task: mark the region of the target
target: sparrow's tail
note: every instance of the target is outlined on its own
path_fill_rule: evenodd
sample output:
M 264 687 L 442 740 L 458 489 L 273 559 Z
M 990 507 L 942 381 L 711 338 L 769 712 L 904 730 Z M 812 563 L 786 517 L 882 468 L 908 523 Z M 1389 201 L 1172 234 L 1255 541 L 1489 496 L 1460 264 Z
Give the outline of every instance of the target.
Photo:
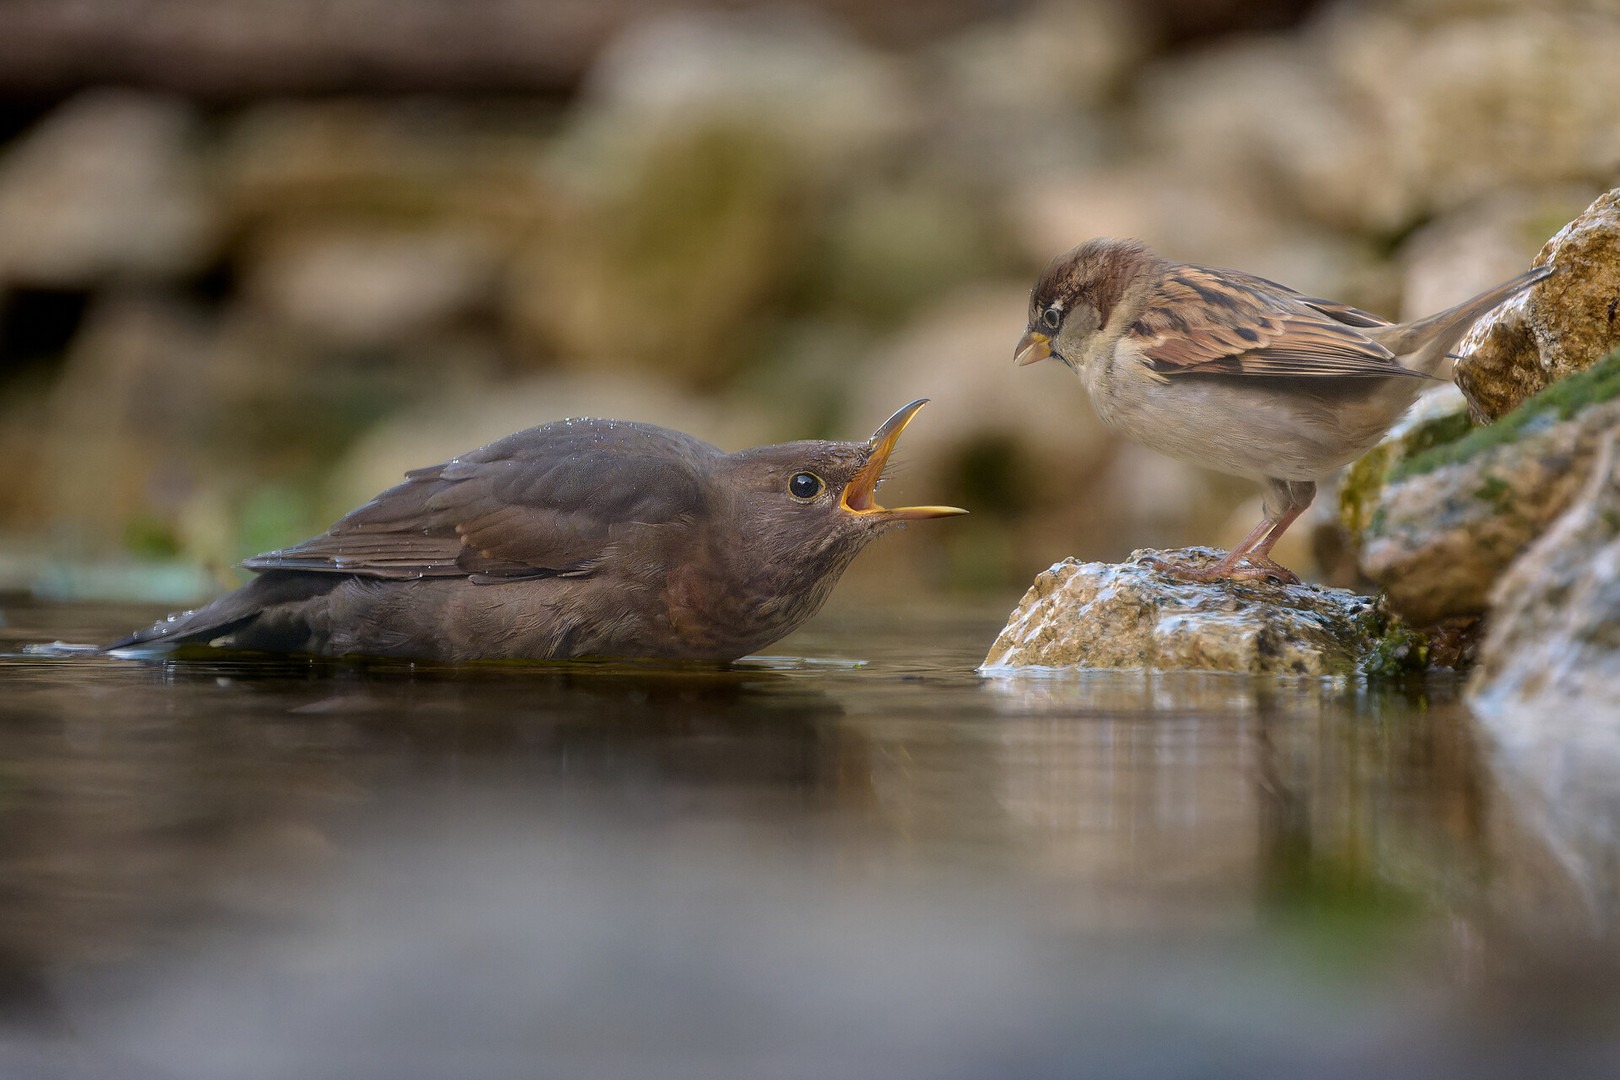
M 1550 263 L 1536 268 L 1459 304 L 1420 320 L 1364 330 L 1365 334 L 1397 355 L 1408 368 L 1443 377 L 1450 376 L 1449 358 L 1452 350 L 1478 319 L 1508 299 L 1557 272 L 1558 266 Z

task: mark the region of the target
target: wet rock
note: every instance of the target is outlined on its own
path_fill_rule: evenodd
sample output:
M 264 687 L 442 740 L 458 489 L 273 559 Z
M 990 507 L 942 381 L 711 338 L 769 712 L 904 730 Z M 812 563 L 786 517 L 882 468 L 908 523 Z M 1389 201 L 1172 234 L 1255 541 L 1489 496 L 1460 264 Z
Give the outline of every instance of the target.
M 207 259 L 213 242 L 215 220 L 187 154 L 193 126 L 191 111 L 174 100 L 120 91 L 93 91 L 70 100 L 8 149 L 0 164 L 0 287 L 10 284 L 55 288 L 89 288 L 111 277 L 160 277 L 195 269 Z
M 1381 665 L 1391 663 L 1401 644 L 1392 642 L 1377 650 L 1386 622 L 1371 599 L 1341 590 L 1259 583 L 1185 583 L 1156 572 L 1141 562 L 1142 551 L 1125 564 L 1082 563 L 1069 558 L 1039 575 L 992 646 L 984 662 L 984 670 L 1038 666 L 1170 670 L 1208 670 L 1277 675 L 1340 675 L 1353 673 L 1371 659 Z M 1185 553 L 1206 564 L 1215 562 L 1219 552 L 1194 548 Z
M 1585 485 L 1563 514 L 1516 558 L 1491 591 L 1492 618 L 1470 689 L 1477 710 L 1504 723 L 1546 723 L 1584 712 L 1587 718 L 1608 715 L 1607 737 L 1620 749 L 1620 662 L 1620 426 L 1603 435 Z
M 1398 429 L 1351 470 L 1340 496 L 1345 523 L 1360 540 L 1359 568 L 1386 591 L 1391 608 L 1416 625 L 1485 612 L 1491 585 L 1521 550 L 1566 509 L 1584 482 L 1599 444 L 1620 422 L 1620 354 L 1584 372 L 1559 382 L 1492 425 L 1475 428 L 1457 411 L 1420 415 Z
M 1374 448 L 1347 468 L 1338 486 L 1337 497 L 1340 519 L 1353 536 L 1360 536 L 1368 529 L 1377 510 L 1384 485 L 1393 469 L 1439 445 L 1453 442 L 1467 435 L 1475 426 L 1468 412 L 1467 404 L 1455 386 L 1437 386 L 1421 395 Z
M 1548 240 L 1534 265 L 1556 262 L 1561 272 L 1482 319 L 1459 344 L 1455 379 L 1479 417 L 1492 420 L 1507 414 L 1536 392 L 1573 372 L 1585 369 L 1620 343 L 1620 188 L 1600 196 L 1585 212 Z

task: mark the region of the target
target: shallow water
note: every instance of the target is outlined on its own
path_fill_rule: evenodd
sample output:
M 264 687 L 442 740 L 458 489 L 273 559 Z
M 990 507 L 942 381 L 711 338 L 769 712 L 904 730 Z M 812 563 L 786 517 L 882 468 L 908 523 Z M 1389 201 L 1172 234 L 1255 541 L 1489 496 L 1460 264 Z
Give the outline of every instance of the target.
M 1611 913 L 1545 823 L 1499 776 L 1498 755 L 1447 679 L 1373 690 L 1340 681 L 1264 682 L 1229 676 L 1049 675 L 985 680 L 973 672 L 1006 609 L 907 606 L 900 614 L 845 606 L 772 651 L 727 669 L 136 661 L 18 654 L 27 642 L 107 640 L 156 612 L 12 603 L 0 614 L 0 1077 L 1279 1077 L 1620 1075 L 1620 957 Z

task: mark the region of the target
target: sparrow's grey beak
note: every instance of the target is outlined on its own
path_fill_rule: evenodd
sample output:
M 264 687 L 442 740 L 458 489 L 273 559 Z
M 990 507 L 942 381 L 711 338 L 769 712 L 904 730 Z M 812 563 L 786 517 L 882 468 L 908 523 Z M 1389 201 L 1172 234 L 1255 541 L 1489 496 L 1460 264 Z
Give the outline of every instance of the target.
M 1017 344 L 1015 355 L 1015 366 L 1024 366 L 1044 360 L 1053 355 L 1048 335 L 1029 329 Z

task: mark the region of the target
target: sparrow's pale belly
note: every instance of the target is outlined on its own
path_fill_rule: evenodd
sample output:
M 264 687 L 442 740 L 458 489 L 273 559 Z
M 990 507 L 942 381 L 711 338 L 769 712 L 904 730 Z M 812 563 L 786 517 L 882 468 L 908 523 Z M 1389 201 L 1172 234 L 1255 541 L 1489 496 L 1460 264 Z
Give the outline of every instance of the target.
M 1127 439 L 1187 463 L 1253 479 L 1318 480 L 1360 457 L 1375 444 L 1428 383 L 1415 378 L 1331 380 L 1181 375 L 1159 383 L 1141 372 L 1099 369 L 1094 379 L 1088 366 L 1085 379 L 1095 410 L 1106 427 Z

